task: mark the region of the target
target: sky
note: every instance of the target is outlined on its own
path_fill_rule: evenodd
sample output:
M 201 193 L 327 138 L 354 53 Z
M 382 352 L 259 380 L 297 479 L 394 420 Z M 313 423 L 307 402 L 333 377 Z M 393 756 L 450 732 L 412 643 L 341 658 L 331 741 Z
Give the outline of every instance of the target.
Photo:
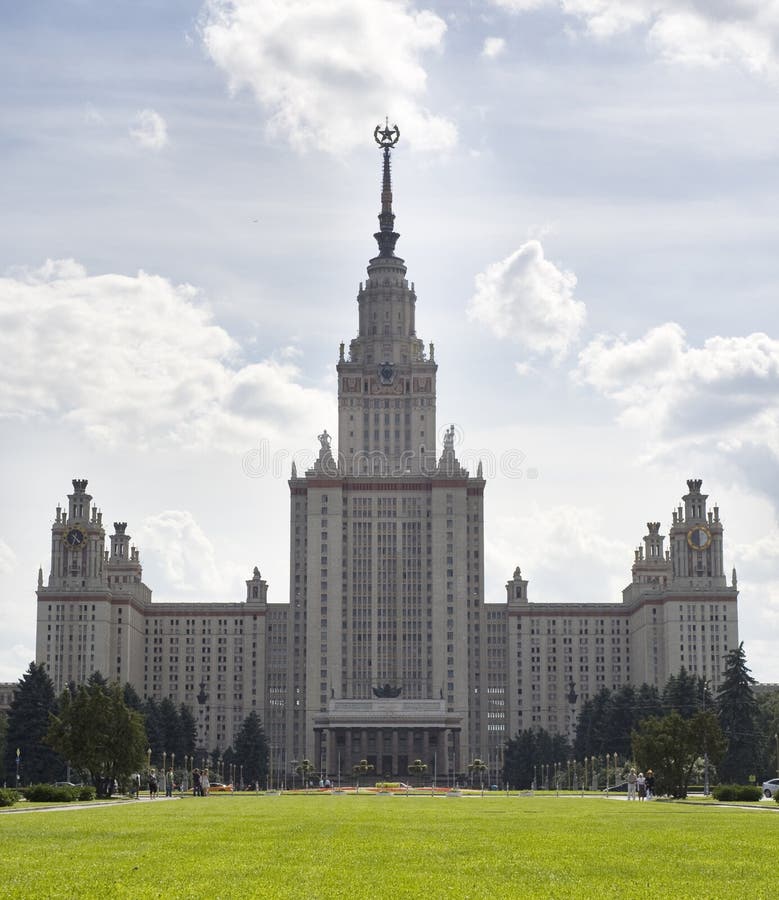
M 356 294 L 375 246 L 381 170 L 372 130 L 388 116 L 402 136 L 392 158 L 398 250 L 417 289 L 417 334 L 436 345 L 439 431 L 454 423 L 460 459 L 485 465 L 486 599 L 503 601 L 505 583 L 519 565 L 534 601 L 618 601 L 648 521 L 660 521 L 666 535 L 689 478 L 698 476 L 724 523 L 726 568 L 738 570 L 740 636 L 757 680 L 779 683 L 775 646 L 779 631 L 779 173 L 779 3 L 774 0 L 99 0 L 31 0 L 2 6 L 0 25 L 0 681 L 16 681 L 34 657 L 38 566 L 48 575 L 52 523 L 75 478 L 85 478 L 107 525 L 125 520 L 156 600 L 241 600 L 255 564 L 268 581 L 271 601 L 288 600 L 289 465 L 311 463 L 322 429 L 337 434 L 335 369 L 339 345 L 357 332 Z

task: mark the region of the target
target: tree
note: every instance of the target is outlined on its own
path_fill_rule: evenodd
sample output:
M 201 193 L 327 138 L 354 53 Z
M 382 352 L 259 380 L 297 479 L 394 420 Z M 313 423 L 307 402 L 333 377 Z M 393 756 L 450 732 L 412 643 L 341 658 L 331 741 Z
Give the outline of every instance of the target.
M 374 770 L 374 766 L 365 759 L 361 759 L 357 764 L 353 765 L 352 770 L 356 778 L 356 787 L 359 791 L 359 776 Z M 304 760 L 298 768 L 298 772 L 302 772 L 303 767 L 308 761 Z
M 471 786 L 473 786 L 473 778 L 475 775 L 479 777 L 480 785 L 483 794 L 484 786 L 484 774 L 488 769 L 488 764 L 476 756 L 468 766 L 468 769 L 471 776 Z
M 725 748 L 725 741 L 713 710 L 702 711 L 689 718 L 684 718 L 675 710 L 665 717 L 653 717 L 644 721 L 632 735 L 632 748 L 636 764 L 645 770 L 651 768 L 656 776 L 656 794 L 668 794 L 676 798 L 686 798 L 690 777 L 697 760 L 706 753 L 715 766 L 721 758 Z
M 52 716 L 46 741 L 58 752 L 70 760 L 75 767 L 90 777 L 97 790 L 98 796 L 107 796 L 115 779 L 120 784 L 135 770 L 140 769 L 144 764 L 147 741 L 142 715 L 125 705 L 122 689 L 117 683 L 106 685 L 96 681 L 78 687 L 74 694 L 67 690 L 61 696 L 59 714 Z
M 683 666 L 678 675 L 670 677 L 664 688 L 662 700 L 664 709 L 668 713 L 675 711 L 684 718 L 690 718 L 702 709 L 712 708 L 714 702 L 704 678 L 691 674 Z
M 264 782 L 268 771 L 269 749 L 261 721 L 255 712 L 251 712 L 244 720 L 234 741 L 235 749 L 235 761 L 239 766 L 243 766 L 243 779 L 250 784 Z
M 568 759 L 571 754 L 571 747 L 562 735 L 553 735 L 543 729 L 527 729 L 520 732 L 506 743 L 504 754 L 504 765 L 503 776 L 505 781 L 522 789 L 528 789 L 532 785 L 536 769 L 548 765 Z
M 720 725 L 727 740 L 727 749 L 720 768 L 721 780 L 727 782 L 746 783 L 750 775 L 758 775 L 763 741 L 758 729 L 759 709 L 752 687 L 756 682 L 746 664 L 746 658 L 742 642 L 726 655 L 722 681 L 717 693 L 717 711 Z
M 131 709 L 141 712 L 143 711 L 143 702 L 135 689 L 131 683 L 127 682 L 123 688 L 123 698 L 126 705 Z
M 643 684 L 637 689 L 631 684 L 612 691 L 604 687 L 592 698 L 583 704 L 579 717 L 573 755 L 577 759 L 594 755 L 600 758 L 616 752 L 622 760 L 628 758 L 631 752 L 630 735 L 642 720 L 653 715 L 660 716 L 663 711 L 658 692 L 654 686 Z
M 428 765 L 420 760 L 422 759 L 416 759 L 407 767 L 410 774 L 419 776 L 420 788 L 422 785 L 422 776 L 428 771 Z
M 175 751 L 179 759 L 183 759 L 183 755 L 193 756 L 197 740 L 196 720 L 190 708 L 183 704 L 179 706 L 179 713 L 181 744 Z
M 159 705 L 155 699 L 150 697 L 143 702 L 142 713 L 148 744 L 154 754 L 161 754 L 164 749 L 164 732 Z
M 50 714 L 56 712 L 57 704 L 53 684 L 44 666 L 32 662 L 20 680 L 12 701 L 8 716 L 8 728 L 5 753 L 5 768 L 7 779 L 15 781 L 16 769 L 16 750 L 20 750 L 21 778 L 25 783 L 50 782 L 65 778 L 66 762 L 44 740 L 48 731 Z
M 5 712 L 0 712 L 0 784 L 6 783 L 5 761 L 7 741 L 8 723 L 8 718 Z
M 758 712 L 758 719 L 757 726 L 760 734 L 764 735 L 762 756 L 760 760 L 758 781 L 766 780 L 770 777 L 776 777 L 779 773 L 779 759 L 777 755 L 777 741 L 775 736 L 779 733 L 779 690 L 771 690 L 757 696 Z

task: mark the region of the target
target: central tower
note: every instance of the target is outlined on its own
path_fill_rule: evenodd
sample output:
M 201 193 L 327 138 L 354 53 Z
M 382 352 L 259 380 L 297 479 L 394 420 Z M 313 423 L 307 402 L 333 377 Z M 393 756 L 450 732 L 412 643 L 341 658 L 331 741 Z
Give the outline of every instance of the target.
M 344 356 L 343 344 L 338 365 L 339 415 L 338 449 L 341 466 L 346 475 L 417 474 L 435 469 L 436 431 L 436 367 L 432 344 L 427 358 L 422 340 L 416 335 L 416 293 L 406 278 L 407 270 L 403 260 L 395 255 L 395 246 L 399 236 L 394 230 L 394 214 L 392 208 L 391 151 L 400 137 L 396 126 L 391 130 L 388 125 L 382 131 L 378 126 L 374 135 L 383 153 L 380 229 L 374 236 L 380 253 L 369 261 L 367 281 L 360 284 L 358 295 L 358 335 L 350 342 L 348 358 Z
M 313 759 L 316 769 L 332 776 L 366 758 L 379 776 L 407 778 L 408 763 L 418 758 L 440 773 L 462 772 L 471 754 L 478 755 L 487 724 L 480 710 L 480 629 L 483 599 L 483 478 L 471 478 L 455 457 L 454 428 L 447 430 L 439 458 L 436 448 L 436 367 L 432 343 L 427 354 L 416 332 L 416 293 L 407 280 L 404 260 L 396 256 L 390 155 L 399 138 L 398 128 L 387 124 L 373 133 L 383 156 L 377 255 L 368 261 L 368 279 L 358 288 L 358 332 L 347 350 L 341 345 L 338 364 L 338 448 L 333 450 L 326 429 L 320 436 L 319 460 L 300 478 L 293 467 L 291 482 L 291 547 L 287 741 L 288 759 Z

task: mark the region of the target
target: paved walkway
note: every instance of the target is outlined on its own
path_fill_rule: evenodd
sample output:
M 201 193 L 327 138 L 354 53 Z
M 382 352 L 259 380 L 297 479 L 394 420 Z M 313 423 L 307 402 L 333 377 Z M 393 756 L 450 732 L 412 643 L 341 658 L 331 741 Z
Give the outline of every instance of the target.
M 76 801 L 69 803 L 48 806 L 44 805 L 37 805 L 33 807 L 13 807 L 0 809 L 0 815 L 7 814 L 26 814 L 44 811 L 65 811 L 131 804 L 176 800 L 180 797 L 169 797 L 161 796 L 152 801 L 149 797 L 129 798 L 120 798 L 97 801 Z M 23 803 L 28 801 L 19 801 Z

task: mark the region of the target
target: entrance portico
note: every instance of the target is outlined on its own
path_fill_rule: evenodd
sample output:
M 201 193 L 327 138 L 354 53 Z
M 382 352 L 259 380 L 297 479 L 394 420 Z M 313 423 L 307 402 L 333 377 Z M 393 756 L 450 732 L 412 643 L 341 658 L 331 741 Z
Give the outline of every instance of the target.
M 364 759 L 374 767 L 373 774 L 382 779 L 408 779 L 408 765 L 417 759 L 427 764 L 429 776 L 445 779 L 453 772 L 462 771 L 460 744 L 462 716 L 447 712 L 444 700 L 408 700 L 381 698 L 361 700 L 330 700 L 327 711 L 314 717 L 315 758 L 324 773 L 333 776 L 339 772 L 343 775 L 352 773 L 352 767 Z

